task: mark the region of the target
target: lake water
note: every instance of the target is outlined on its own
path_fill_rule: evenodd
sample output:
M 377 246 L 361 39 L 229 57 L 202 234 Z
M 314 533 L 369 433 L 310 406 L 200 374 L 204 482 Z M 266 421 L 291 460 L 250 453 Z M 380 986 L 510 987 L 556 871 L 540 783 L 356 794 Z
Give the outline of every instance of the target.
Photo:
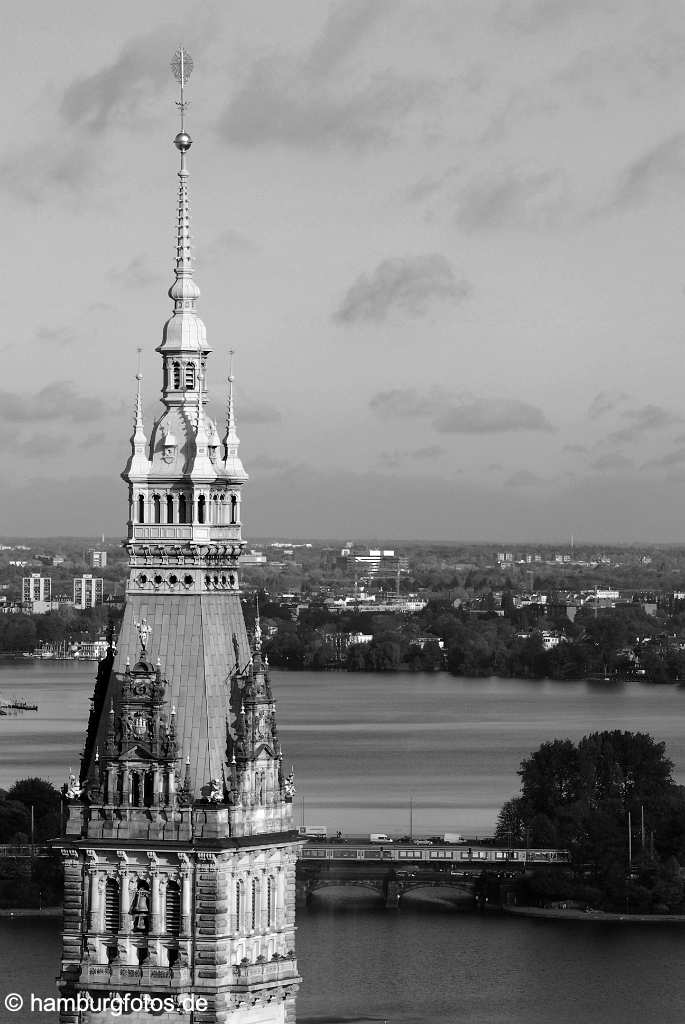
M 445 674 L 291 673 L 272 671 L 272 684 L 278 703 L 278 722 L 287 763 L 294 763 L 297 789 L 295 813 L 297 823 L 324 825 L 347 832 L 407 832 L 412 797 L 414 833 L 448 831 L 482 835 L 491 834 L 499 806 L 520 788 L 517 773 L 521 760 L 544 741 L 558 736 L 576 739 L 590 731 L 616 728 L 647 732 L 666 743 L 678 780 L 685 783 L 685 688 L 631 683 L 619 684 L 501 679 L 462 679 Z M 34 773 L 61 785 L 71 767 L 78 768 L 94 681 L 95 664 L 32 662 L 0 663 L 0 695 L 5 698 L 16 695 L 40 706 L 38 711 L 0 719 L 0 786 L 8 786 L 18 777 Z
M 405 831 L 409 829 L 409 797 L 414 796 L 414 832 L 460 831 L 486 834 L 492 831 L 498 806 L 517 791 L 520 760 L 543 741 L 556 736 L 578 738 L 589 731 L 612 728 L 646 731 L 666 743 L 678 780 L 685 782 L 685 689 L 647 685 L 453 678 L 446 675 L 272 673 L 283 746 L 297 773 L 296 819 L 350 832 Z M 304 981 L 298 1003 L 299 1024 L 388 1018 L 394 1024 L 551 1024 L 646 1024 L 680 1024 L 685 1018 L 685 927 L 654 925 L 613 925 L 515 919 L 456 913 L 438 902 L 390 913 L 347 897 L 343 901 L 323 900 L 298 914 L 298 956 Z M 32 663 L 0 666 L 0 695 L 17 695 L 39 705 L 38 712 L 0 720 L 0 786 L 6 786 L 18 777 L 39 774 L 61 785 L 70 766 L 77 766 L 87 718 L 95 665 Z M 58 920 L 0 919 L 0 981 L 4 990 L 52 995 L 59 954 Z M 17 1015 L 0 1008 L 0 1023 L 23 1021 L 56 1022 L 53 1014 Z

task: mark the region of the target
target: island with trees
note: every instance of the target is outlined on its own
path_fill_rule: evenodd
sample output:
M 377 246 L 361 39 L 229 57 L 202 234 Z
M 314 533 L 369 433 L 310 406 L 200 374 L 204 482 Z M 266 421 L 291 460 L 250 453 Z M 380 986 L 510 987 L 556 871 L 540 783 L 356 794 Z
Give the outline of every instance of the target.
M 513 847 L 555 846 L 569 850 L 570 860 L 567 871 L 527 871 L 519 880 L 512 895 L 517 904 L 537 907 L 565 905 L 581 908 L 637 914 L 685 914 L 685 888 L 680 867 L 685 863 L 685 789 L 673 780 L 673 764 L 666 755 L 665 746 L 647 734 L 616 730 L 591 733 L 576 743 L 564 738 L 545 742 L 520 763 L 521 791 L 500 808 L 495 839 Z

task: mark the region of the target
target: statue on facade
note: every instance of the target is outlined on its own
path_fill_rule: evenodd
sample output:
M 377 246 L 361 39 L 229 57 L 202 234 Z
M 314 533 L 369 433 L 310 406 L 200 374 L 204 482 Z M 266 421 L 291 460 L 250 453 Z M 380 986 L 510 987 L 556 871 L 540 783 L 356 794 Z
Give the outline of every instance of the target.
M 81 786 L 75 774 L 70 770 L 65 790 L 65 795 L 67 799 L 78 799 L 83 795 L 85 787 Z
M 294 769 L 291 765 L 291 771 L 284 781 L 285 799 L 291 801 L 296 793 L 296 789 L 294 781 Z
M 148 640 L 152 632 L 151 628 L 148 624 L 146 618 L 142 618 L 140 622 L 133 623 L 138 631 L 141 647 L 141 658 L 145 657 Z
M 213 803 L 222 803 L 224 798 L 222 782 L 217 778 L 213 778 L 210 783 L 210 787 L 208 796 L 208 800 Z

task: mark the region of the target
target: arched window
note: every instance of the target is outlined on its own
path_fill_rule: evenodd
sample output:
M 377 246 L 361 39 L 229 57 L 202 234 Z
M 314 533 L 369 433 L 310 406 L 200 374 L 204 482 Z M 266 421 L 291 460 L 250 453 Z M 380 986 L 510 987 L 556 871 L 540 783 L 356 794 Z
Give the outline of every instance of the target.
M 236 920 L 235 925 L 236 931 L 240 931 L 242 922 L 242 917 L 241 913 L 242 905 L 242 898 L 243 886 L 241 881 L 237 881 L 235 888 L 235 918 Z
M 161 524 L 161 500 L 159 495 L 153 495 L 153 512 L 154 524 Z
M 139 495 L 138 500 L 138 523 L 145 523 L 145 503 L 143 495 Z
M 185 368 L 185 389 L 195 389 L 195 364 L 191 363 L 188 363 Z
M 275 916 L 274 912 L 275 908 L 275 879 L 270 875 L 267 881 L 267 927 L 271 927 L 273 925 Z
M 179 390 L 181 386 L 181 368 L 179 362 L 173 362 L 173 387 L 175 390 Z
M 233 526 L 237 523 L 237 498 L 235 494 L 231 494 L 231 516 L 230 521 Z
M 200 495 L 198 499 L 197 506 L 197 519 L 198 523 L 203 524 L 205 523 L 205 512 L 206 500 L 204 495 Z
M 118 881 L 112 878 L 108 878 L 105 885 L 105 931 L 112 934 L 119 932 L 120 922 L 120 906 L 119 885 Z
M 187 524 L 187 504 L 185 495 L 181 494 L 179 497 L 179 515 L 178 520 L 180 524 Z
M 211 509 L 211 522 L 215 524 L 219 524 L 219 506 L 218 502 L 219 500 L 217 495 L 214 495 L 213 497 Z
M 256 879 L 253 878 L 251 888 L 251 930 L 255 931 L 257 924 L 258 896 L 258 884 Z
M 180 933 L 181 913 L 181 896 L 179 886 L 177 882 L 171 881 L 167 883 L 166 893 L 165 916 L 165 928 L 166 932 L 172 935 L 177 935 Z
M 168 495 L 166 499 L 166 519 L 167 523 L 174 523 L 174 504 L 172 496 Z

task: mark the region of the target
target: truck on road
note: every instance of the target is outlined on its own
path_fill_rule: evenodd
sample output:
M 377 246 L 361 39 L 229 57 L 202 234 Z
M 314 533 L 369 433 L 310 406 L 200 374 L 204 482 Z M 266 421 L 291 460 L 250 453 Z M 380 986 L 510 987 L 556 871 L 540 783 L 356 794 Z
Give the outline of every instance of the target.
M 442 841 L 446 844 L 459 844 L 464 842 L 464 838 L 461 834 L 453 832 L 447 832 L 443 834 L 443 839 Z
M 326 826 L 317 826 L 313 825 L 311 826 L 300 826 L 298 830 L 300 836 L 306 838 L 327 839 L 328 831 Z
M 369 835 L 369 843 L 392 843 L 393 839 L 385 833 L 374 833 Z

